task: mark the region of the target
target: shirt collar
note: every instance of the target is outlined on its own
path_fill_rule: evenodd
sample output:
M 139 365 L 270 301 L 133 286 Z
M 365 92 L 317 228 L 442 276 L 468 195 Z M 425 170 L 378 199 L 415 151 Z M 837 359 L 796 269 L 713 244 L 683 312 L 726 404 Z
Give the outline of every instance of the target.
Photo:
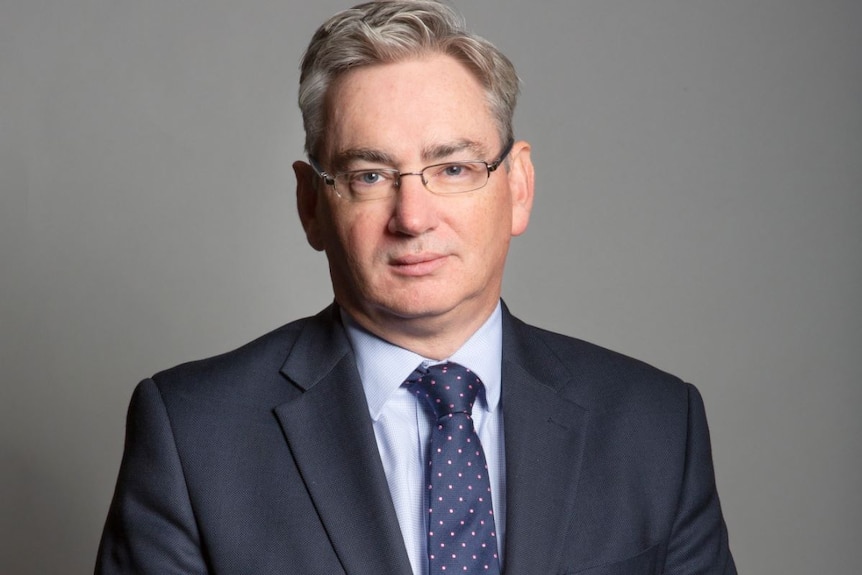
M 385 341 L 361 327 L 341 308 L 341 317 L 356 358 L 356 362 L 372 419 L 376 421 L 380 416 L 386 403 L 421 362 L 428 365 L 442 362 L 427 359 L 418 354 Z M 501 395 L 502 324 L 502 310 L 499 302 L 491 315 L 485 322 L 463 345 L 444 361 L 452 361 L 467 367 L 481 379 L 485 388 L 485 405 L 481 406 L 488 411 L 496 411 Z

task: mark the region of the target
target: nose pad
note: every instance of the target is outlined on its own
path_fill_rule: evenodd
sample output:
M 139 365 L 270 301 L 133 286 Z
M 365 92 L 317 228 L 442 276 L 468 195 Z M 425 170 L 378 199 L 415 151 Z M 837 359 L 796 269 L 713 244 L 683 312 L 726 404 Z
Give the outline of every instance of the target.
M 427 186 L 428 182 L 425 178 L 423 172 L 409 172 L 405 173 L 399 173 L 398 177 L 395 183 L 396 190 L 401 188 L 402 179 L 406 176 L 418 176 L 423 187 L 427 190 Z

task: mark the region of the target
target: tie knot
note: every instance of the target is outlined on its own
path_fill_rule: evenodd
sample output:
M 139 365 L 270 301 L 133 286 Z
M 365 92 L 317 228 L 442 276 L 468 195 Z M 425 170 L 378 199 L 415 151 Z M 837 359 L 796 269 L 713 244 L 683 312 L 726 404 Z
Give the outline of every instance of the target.
M 443 364 L 434 365 L 426 368 L 421 366 L 413 372 L 407 382 L 418 398 L 423 398 L 431 407 L 438 418 L 461 412 L 470 415 L 477 394 L 482 385 L 481 380 L 467 368 L 456 363 L 448 362 Z

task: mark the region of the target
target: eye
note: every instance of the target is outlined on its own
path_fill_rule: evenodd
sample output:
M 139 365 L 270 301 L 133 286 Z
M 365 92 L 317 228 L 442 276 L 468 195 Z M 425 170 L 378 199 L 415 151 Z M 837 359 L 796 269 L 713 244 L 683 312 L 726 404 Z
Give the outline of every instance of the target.
M 466 168 L 463 164 L 448 164 L 443 167 L 440 173 L 444 176 L 449 177 L 456 177 L 460 176 L 465 172 Z
M 379 171 L 368 170 L 366 171 L 361 171 L 353 172 L 349 174 L 351 186 L 373 186 L 378 185 L 386 181 L 388 175 Z
M 472 179 L 476 177 L 484 171 L 484 164 L 473 162 L 453 162 L 434 166 L 431 173 L 431 177 L 449 180 L 459 180 Z

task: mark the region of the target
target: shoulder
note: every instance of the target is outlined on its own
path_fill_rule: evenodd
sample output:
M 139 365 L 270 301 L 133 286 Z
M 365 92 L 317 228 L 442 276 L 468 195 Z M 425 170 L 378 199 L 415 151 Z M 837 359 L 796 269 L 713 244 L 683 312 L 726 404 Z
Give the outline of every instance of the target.
M 316 315 L 295 320 L 261 336 L 231 351 L 210 357 L 184 363 L 157 373 L 151 377 L 162 394 L 205 394 L 214 398 L 224 394 L 235 395 L 238 389 L 264 389 L 275 384 L 282 386 L 286 382 L 280 371 L 286 359 L 306 334 L 332 331 L 335 319 L 331 308 L 327 308 Z
M 692 386 L 676 376 L 640 360 L 586 341 L 527 324 L 510 315 L 507 319 L 504 340 L 508 335 L 509 341 L 504 343 L 504 354 L 508 354 L 524 364 L 529 371 L 542 381 L 552 378 L 559 381 L 558 390 L 562 395 L 591 411 L 653 408 L 686 410 L 690 393 L 697 393 Z

